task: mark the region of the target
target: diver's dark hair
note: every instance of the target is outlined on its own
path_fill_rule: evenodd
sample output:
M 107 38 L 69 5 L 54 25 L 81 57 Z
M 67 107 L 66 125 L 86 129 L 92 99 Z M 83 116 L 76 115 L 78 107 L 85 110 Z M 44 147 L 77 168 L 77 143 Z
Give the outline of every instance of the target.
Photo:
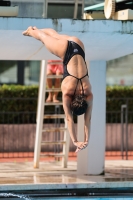
M 73 114 L 77 115 L 81 115 L 85 113 L 87 109 L 88 105 L 85 99 L 84 100 L 84 95 L 74 95 L 73 99 L 71 103 L 71 109 L 73 113 Z

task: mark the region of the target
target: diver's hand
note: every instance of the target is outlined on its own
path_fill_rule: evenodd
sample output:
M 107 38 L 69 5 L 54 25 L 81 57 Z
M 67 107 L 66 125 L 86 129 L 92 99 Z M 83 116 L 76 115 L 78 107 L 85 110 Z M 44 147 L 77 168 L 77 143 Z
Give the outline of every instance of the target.
M 77 153 L 82 150 L 86 148 L 88 145 L 88 141 L 84 142 L 76 142 L 75 146 L 77 146 L 77 148 L 75 152 Z

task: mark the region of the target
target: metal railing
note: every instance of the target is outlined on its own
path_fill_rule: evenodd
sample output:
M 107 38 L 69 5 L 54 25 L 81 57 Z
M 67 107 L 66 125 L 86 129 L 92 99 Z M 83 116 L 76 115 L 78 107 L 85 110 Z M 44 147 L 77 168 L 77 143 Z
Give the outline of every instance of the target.
M 132 144 L 133 138 L 133 105 L 132 107 L 133 102 L 133 98 L 110 98 L 112 99 L 107 99 L 107 108 L 112 100 L 113 103 L 114 101 L 114 107 L 111 111 L 107 111 L 106 114 L 106 156 L 110 158 L 117 157 L 115 158 L 125 159 L 127 160 L 133 158 L 133 142 Z
M 0 104 L 3 108 L 4 111 L 0 110 L 0 160 L 7 158 L 7 159 L 14 158 L 33 158 L 34 146 L 35 137 L 36 129 L 36 110 L 37 98 L 6 98 L 4 99 L 0 98 Z M 106 158 L 110 159 L 114 158 L 115 159 L 129 159 L 133 158 L 133 108 L 132 110 L 133 99 L 127 98 L 129 99 L 119 98 L 115 98 L 111 99 L 107 99 L 107 103 L 113 101 L 116 106 L 110 110 L 109 107 L 106 113 Z M 56 132 L 55 134 L 49 132 L 42 135 L 44 141 L 55 140 L 63 139 L 63 133 Z M 47 153 L 52 154 L 53 152 L 58 153 L 62 150 L 62 146 L 47 145 L 42 148 L 42 153 Z M 45 119 L 45 129 L 51 126 L 55 127 L 59 126 L 63 126 L 64 122 L 57 119 Z M 52 109 L 48 108 L 48 110 L 45 109 L 46 114 L 53 113 L 62 113 L 63 111 L 61 106 L 58 106 Z M 74 152 L 75 148 L 71 141 L 70 146 L 70 152 Z M 35 107 L 35 111 L 29 109 L 28 103 L 30 102 L 31 106 Z M 15 107 L 12 105 L 11 100 L 15 100 Z M 6 110 L 6 106 L 10 108 L 10 112 Z M 21 108 L 19 111 L 17 107 Z M 116 102 L 116 100 L 118 104 L 118 108 Z M 9 101 L 11 104 L 9 106 Z M 14 110 L 16 106 L 16 111 Z M 21 102 L 21 106 L 19 105 Z
M 36 130 L 36 112 L 37 98 L 0 98 L 0 133 L 0 159 L 7 158 L 33 158 L 34 147 Z M 48 141 L 52 140 L 54 141 L 63 140 L 63 131 L 61 132 L 56 131 L 55 133 L 51 132 L 50 134 L 48 130 L 48 132 L 43 133 L 42 138 L 44 141 Z M 61 145 L 47 145 L 43 146 L 41 150 L 42 152 L 43 153 L 51 155 L 54 151 L 54 153 L 59 153 L 62 151 L 63 145 L 59 144 Z M 53 128 L 56 127 L 56 128 L 64 126 L 64 121 L 60 119 L 44 119 L 44 125 L 46 129 L 52 126 Z M 60 113 L 61 115 L 63 111 L 62 106 L 47 106 L 45 109 L 45 114 Z
M 125 119 L 125 140 L 126 146 L 125 144 L 126 159 L 128 159 L 128 110 L 127 105 L 123 105 L 125 104 L 121 105 L 121 146 L 122 160 L 124 157 L 124 117 Z

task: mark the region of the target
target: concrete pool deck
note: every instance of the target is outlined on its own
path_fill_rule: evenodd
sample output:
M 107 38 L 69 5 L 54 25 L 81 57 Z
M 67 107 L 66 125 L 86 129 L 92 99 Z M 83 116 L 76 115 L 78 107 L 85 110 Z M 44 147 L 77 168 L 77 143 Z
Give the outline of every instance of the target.
M 133 161 L 129 160 L 128 161 L 122 160 L 111 160 L 109 161 L 105 161 L 105 175 L 94 176 L 86 175 L 77 175 L 77 163 L 74 161 L 69 161 L 67 170 L 61 167 L 59 162 L 40 162 L 40 169 L 34 169 L 32 162 L 8 163 L 0 163 L 0 192 L 13 191 L 17 191 L 17 190 L 21 191 L 26 190 L 24 191 L 33 190 L 48 190 L 52 189 L 56 190 L 61 189 L 78 189 L 105 188 L 133 188 Z

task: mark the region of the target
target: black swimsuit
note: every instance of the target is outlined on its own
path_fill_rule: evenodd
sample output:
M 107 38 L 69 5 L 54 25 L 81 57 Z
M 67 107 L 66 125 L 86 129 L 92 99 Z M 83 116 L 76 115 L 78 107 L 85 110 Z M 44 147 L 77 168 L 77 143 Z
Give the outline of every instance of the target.
M 75 55 L 77 55 L 77 54 L 82 56 L 85 62 L 85 54 L 82 48 L 76 43 L 72 41 L 68 41 L 68 45 L 64 59 L 63 64 L 64 70 L 63 79 L 68 76 L 71 76 L 77 79 L 77 83 L 74 94 L 74 96 L 77 88 L 77 86 L 80 81 L 82 88 L 82 92 L 84 96 L 84 92 L 82 82 L 81 80 L 85 77 L 88 76 L 88 71 L 87 69 L 87 74 L 80 78 L 78 78 L 70 74 L 69 73 L 67 69 L 67 65 L 71 58 Z

